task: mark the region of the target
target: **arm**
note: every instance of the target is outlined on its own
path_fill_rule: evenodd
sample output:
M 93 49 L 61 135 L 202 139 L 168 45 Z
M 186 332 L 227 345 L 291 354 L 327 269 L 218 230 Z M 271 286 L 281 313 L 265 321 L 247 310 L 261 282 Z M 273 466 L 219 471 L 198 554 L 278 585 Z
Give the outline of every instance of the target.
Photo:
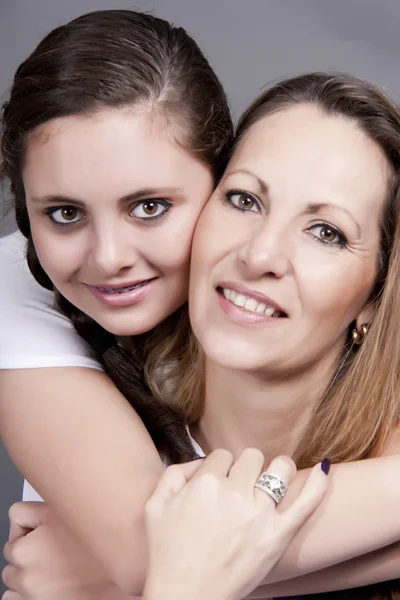
M 249 595 L 249 598 L 258 598 L 290 596 L 296 596 L 354 588 L 399 578 L 400 574 L 400 551 L 399 544 L 397 543 L 382 549 L 356 558 L 346 562 L 311 574 L 274 584 L 261 586 Z
M 400 489 L 397 483 L 400 471 L 400 455 L 394 455 L 332 466 L 330 478 L 330 488 L 324 500 L 306 524 L 296 535 L 285 554 L 264 582 L 273 583 L 323 569 L 392 544 L 400 540 Z M 286 497 L 280 506 L 280 510 L 284 510 L 298 494 L 307 475 L 306 469 L 298 474 Z M 375 525 L 379 518 L 379 528 Z
M 144 505 L 151 494 L 163 470 L 159 456 L 140 419 L 104 374 L 93 369 L 65 368 L 0 371 L 0 422 L 4 443 L 14 463 L 67 526 L 98 560 L 113 581 L 128 594 L 140 593 L 144 584 L 146 561 L 146 550 L 144 526 Z

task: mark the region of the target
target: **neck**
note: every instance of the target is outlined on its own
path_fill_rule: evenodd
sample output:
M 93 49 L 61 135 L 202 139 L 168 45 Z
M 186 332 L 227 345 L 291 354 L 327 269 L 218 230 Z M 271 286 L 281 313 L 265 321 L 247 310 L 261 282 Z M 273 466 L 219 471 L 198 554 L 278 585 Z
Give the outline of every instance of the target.
M 230 370 L 210 361 L 206 362 L 206 388 L 204 413 L 198 424 L 192 428 L 192 433 L 206 454 L 217 448 L 225 448 L 231 451 L 235 460 L 246 447 L 255 447 L 263 452 L 267 464 L 276 456 L 281 454 L 292 455 L 300 437 L 311 416 L 313 408 L 329 384 L 333 374 L 332 360 L 325 360 L 324 364 L 318 363 L 291 377 L 277 378 L 269 377 L 264 374 Z

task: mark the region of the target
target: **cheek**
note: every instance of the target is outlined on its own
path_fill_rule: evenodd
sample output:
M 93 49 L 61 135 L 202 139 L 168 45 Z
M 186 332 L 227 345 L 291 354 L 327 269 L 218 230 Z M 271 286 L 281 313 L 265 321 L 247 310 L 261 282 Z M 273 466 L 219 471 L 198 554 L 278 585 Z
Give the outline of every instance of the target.
M 219 262 L 223 256 L 225 256 L 231 244 L 232 237 L 229 233 L 231 229 L 225 219 L 220 207 L 216 204 L 215 200 L 211 200 L 205 208 L 199 219 L 194 235 L 193 241 L 191 267 L 191 272 L 199 273 L 206 270 Z
M 369 298 L 375 277 L 375 266 L 362 264 L 361 268 L 358 259 L 350 261 L 334 260 L 330 266 L 328 260 L 324 263 L 309 263 L 307 269 L 303 269 L 299 287 L 304 313 L 313 314 L 317 320 L 321 320 L 326 323 L 341 320 L 345 321 L 346 326 L 354 320 Z M 341 257 L 331 257 L 335 259 Z
M 54 283 L 67 277 L 82 267 L 83 261 L 81 247 L 79 243 L 71 243 L 59 236 L 43 235 L 36 231 L 32 227 L 32 235 L 36 251 L 40 264 L 49 277 Z
M 166 223 L 156 234 L 152 252 L 156 263 L 167 270 L 188 266 L 191 258 L 192 248 L 196 226 L 198 222 L 203 204 L 189 207 L 174 218 L 169 219 Z

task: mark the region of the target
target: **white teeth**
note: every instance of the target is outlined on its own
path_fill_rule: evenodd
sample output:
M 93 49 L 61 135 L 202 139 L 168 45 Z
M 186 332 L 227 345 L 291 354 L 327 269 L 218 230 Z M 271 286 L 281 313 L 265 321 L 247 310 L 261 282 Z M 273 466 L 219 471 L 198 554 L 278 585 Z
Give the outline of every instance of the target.
M 234 291 L 224 288 L 223 289 L 223 293 L 226 299 L 227 298 L 229 300 L 233 301 L 233 300 L 236 295 Z
M 268 317 L 280 317 L 281 313 L 280 311 L 275 309 L 274 307 L 268 306 L 265 303 L 259 302 L 253 298 L 248 297 L 242 294 L 238 294 L 232 290 L 224 288 L 222 290 L 224 297 L 237 306 L 245 309 L 250 312 L 254 312 L 258 314 L 263 314 Z
M 258 303 L 255 299 L 249 298 L 251 299 L 247 299 L 244 306 L 245 309 L 253 312 L 256 310 Z
M 244 307 L 245 304 L 247 299 L 246 296 L 245 296 L 241 294 L 236 294 L 235 298 L 231 300 L 235 305 L 240 307 Z

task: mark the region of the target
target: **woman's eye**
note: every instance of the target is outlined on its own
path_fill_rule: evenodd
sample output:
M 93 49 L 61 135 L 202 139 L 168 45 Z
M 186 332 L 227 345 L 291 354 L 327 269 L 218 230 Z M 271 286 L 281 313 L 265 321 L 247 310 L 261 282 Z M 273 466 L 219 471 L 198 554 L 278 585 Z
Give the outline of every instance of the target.
M 247 193 L 238 191 L 234 191 L 226 194 L 227 201 L 233 206 L 238 209 L 242 211 L 250 212 L 259 212 L 260 208 L 259 204 L 256 199 Z
M 165 200 L 155 199 L 150 200 L 142 201 L 135 205 L 130 214 L 140 219 L 153 219 L 161 216 L 167 212 L 171 206 L 171 204 Z
M 339 230 L 332 226 L 328 224 L 318 224 L 308 228 L 316 238 L 317 240 L 326 245 L 337 246 L 342 247 L 346 246 L 347 241 L 345 237 Z
M 74 223 L 81 221 L 84 217 L 81 210 L 75 207 L 71 206 L 62 207 L 53 208 L 46 212 L 48 213 L 50 219 L 55 223 L 62 225 L 66 225 Z

